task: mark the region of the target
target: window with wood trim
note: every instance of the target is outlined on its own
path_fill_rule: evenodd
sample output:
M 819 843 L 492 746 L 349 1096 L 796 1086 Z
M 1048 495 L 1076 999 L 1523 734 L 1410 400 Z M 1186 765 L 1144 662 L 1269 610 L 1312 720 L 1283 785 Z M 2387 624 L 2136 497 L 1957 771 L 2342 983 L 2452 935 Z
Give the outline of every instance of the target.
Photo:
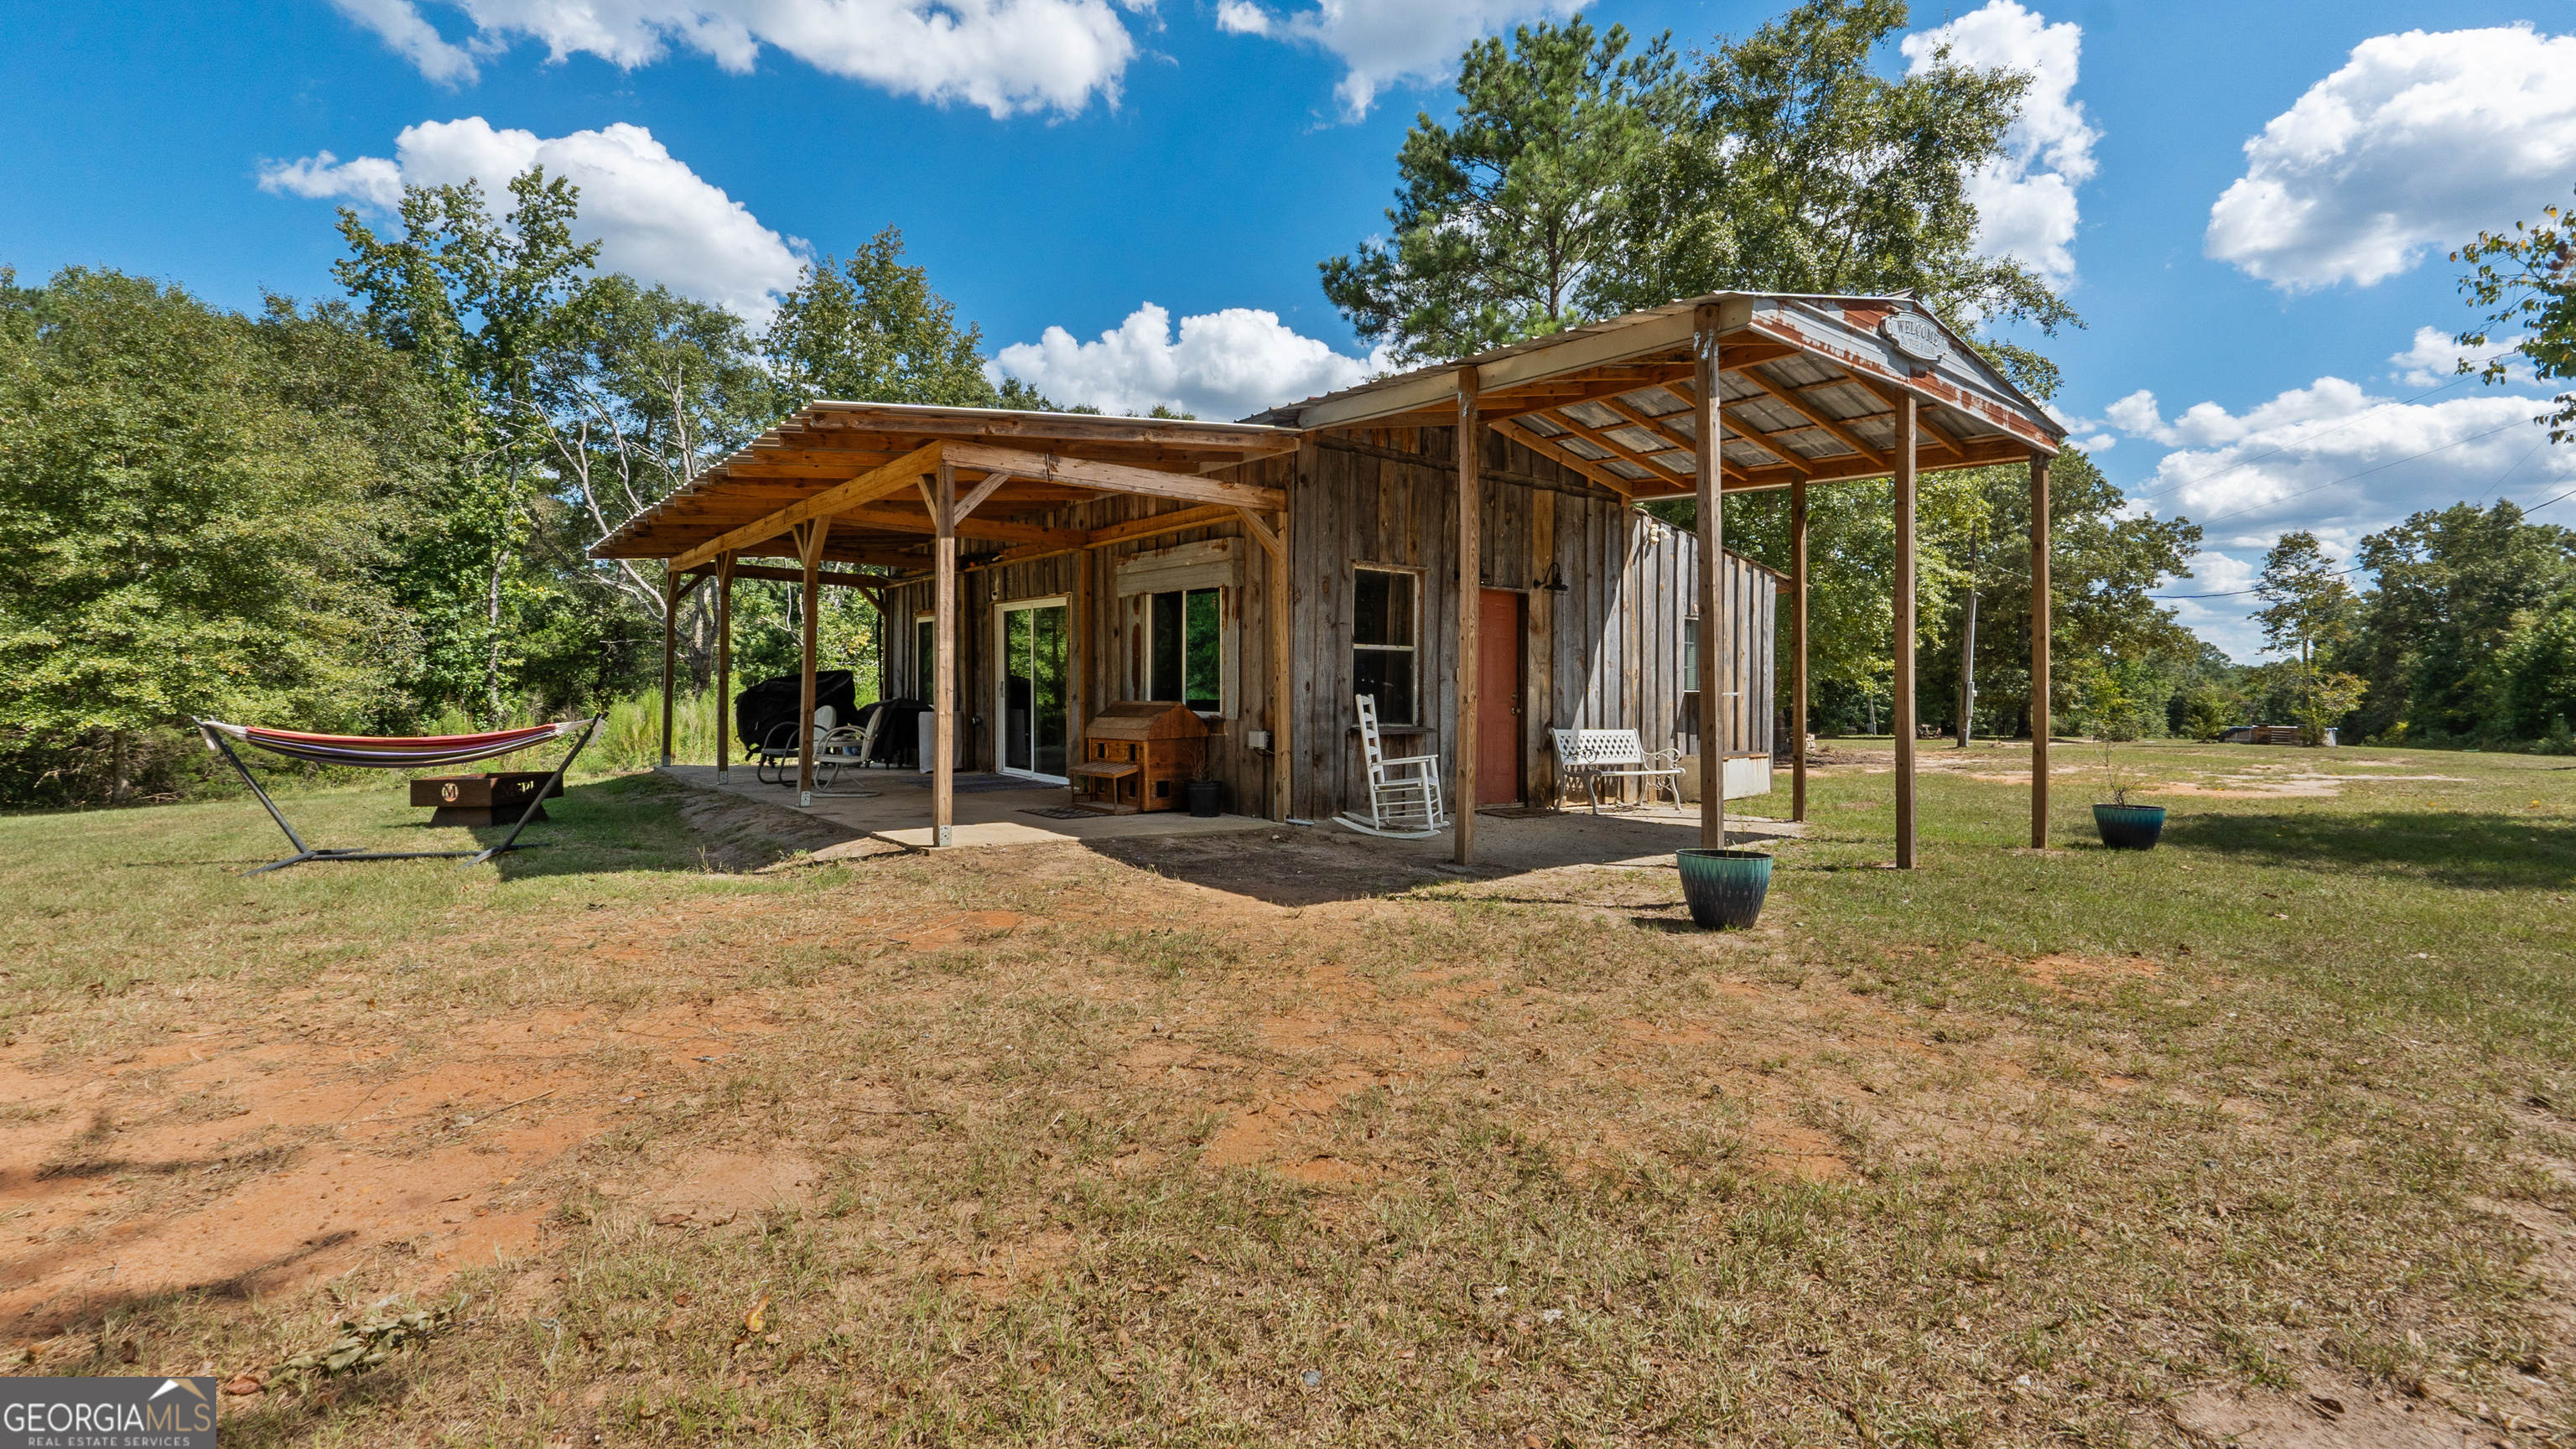
M 1146 596 L 1147 651 L 1150 700 L 1180 700 L 1199 713 L 1219 713 L 1223 706 L 1224 657 L 1227 644 L 1221 588 L 1200 588 L 1157 592 Z
M 1418 577 L 1409 571 L 1357 565 L 1354 570 L 1353 647 L 1354 693 L 1373 696 L 1382 724 L 1409 725 L 1417 722 L 1417 647 L 1419 619 Z

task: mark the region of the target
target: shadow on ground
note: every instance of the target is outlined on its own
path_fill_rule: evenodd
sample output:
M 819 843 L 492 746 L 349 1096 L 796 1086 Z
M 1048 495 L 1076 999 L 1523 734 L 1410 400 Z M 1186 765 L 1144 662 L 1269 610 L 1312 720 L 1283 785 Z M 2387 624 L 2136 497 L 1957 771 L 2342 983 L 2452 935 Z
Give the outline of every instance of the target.
M 2576 822 L 2522 819 L 2503 813 L 2447 811 L 2443 812 L 2219 814 L 2182 815 L 2168 820 L 2162 839 L 2168 845 L 2290 869 L 2379 870 L 2419 874 L 2447 885 L 2486 889 L 2550 889 L 2576 882 Z

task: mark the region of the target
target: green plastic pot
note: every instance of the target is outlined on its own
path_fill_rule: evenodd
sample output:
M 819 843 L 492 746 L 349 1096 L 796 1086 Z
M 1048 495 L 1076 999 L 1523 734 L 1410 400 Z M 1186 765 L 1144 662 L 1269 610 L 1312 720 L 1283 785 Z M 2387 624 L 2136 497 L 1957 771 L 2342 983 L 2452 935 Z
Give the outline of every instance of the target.
M 1758 851 L 1727 848 L 1684 848 L 1677 852 L 1681 882 L 1693 922 L 1703 928 L 1750 928 L 1757 922 L 1772 874 L 1773 857 Z
M 2158 806 L 2097 804 L 2092 809 L 2103 844 L 2108 848 L 2150 850 L 2157 844 L 2167 816 L 2167 808 Z

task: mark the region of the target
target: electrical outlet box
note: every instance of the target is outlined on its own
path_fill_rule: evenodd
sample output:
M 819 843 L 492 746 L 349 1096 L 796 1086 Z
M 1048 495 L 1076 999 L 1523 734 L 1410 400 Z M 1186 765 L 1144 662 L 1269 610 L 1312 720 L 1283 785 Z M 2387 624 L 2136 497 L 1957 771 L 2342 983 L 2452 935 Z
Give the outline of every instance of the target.
M 1272 737 L 1269 731 L 1254 730 L 1246 733 L 1246 741 L 1248 748 L 1259 751 L 1268 751 L 1272 746 Z

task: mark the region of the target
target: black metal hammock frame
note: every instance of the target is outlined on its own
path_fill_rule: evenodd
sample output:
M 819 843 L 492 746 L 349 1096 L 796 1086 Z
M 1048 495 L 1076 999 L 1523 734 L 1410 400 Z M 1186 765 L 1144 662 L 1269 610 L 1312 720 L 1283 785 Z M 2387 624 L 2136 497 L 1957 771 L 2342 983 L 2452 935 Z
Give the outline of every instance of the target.
M 514 850 L 533 847 L 518 845 L 518 837 L 556 787 L 606 716 L 566 721 L 482 734 L 432 737 L 372 737 L 313 734 L 237 725 L 209 719 L 193 720 L 209 750 L 228 759 L 295 849 L 297 853 L 245 873 L 255 875 L 310 861 L 380 860 L 464 857 L 460 870 Z M 234 741 L 311 763 L 385 769 L 418 769 L 458 765 L 493 758 L 577 734 L 569 751 L 502 843 L 481 850 L 376 852 L 313 847 L 301 838 L 231 746 Z

